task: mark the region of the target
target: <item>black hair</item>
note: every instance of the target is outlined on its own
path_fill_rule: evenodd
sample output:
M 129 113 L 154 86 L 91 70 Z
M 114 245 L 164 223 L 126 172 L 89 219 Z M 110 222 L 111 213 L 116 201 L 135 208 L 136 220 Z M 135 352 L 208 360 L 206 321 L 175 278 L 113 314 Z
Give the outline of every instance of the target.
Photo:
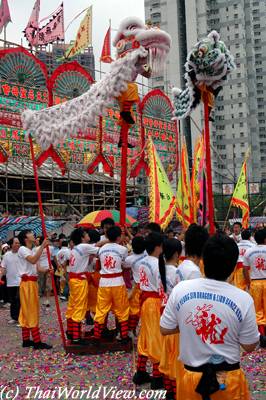
M 160 225 L 154 222 L 149 222 L 151 223 L 147 224 L 146 229 L 151 231 L 152 232 L 161 233 L 161 229 Z
M 94 229 L 87 229 L 87 231 L 89 235 L 90 239 L 90 243 L 94 244 L 95 243 L 99 242 L 100 240 L 100 235 L 98 231 Z
M 182 246 L 180 241 L 176 239 L 172 238 L 174 239 L 166 239 L 163 244 L 163 250 L 164 256 L 166 260 L 170 260 L 174 255 L 177 251 L 178 255 L 180 255 L 182 251 Z
M 164 240 L 163 236 L 160 233 L 156 232 L 151 232 L 145 239 L 145 244 L 146 250 L 149 255 L 152 254 L 156 247 L 162 245 Z M 163 253 L 160 254 L 158 263 L 159 265 L 159 269 L 161 280 L 165 291 L 166 293 L 166 274 L 165 263 L 163 255 Z
M 23 246 L 27 245 L 25 243 L 26 238 L 28 233 L 32 233 L 32 231 L 30 230 L 23 230 L 18 234 L 18 238 L 21 245 Z
M 169 228 L 166 232 L 167 234 L 172 233 L 174 233 L 174 230 L 171 228 Z
M 122 235 L 122 231 L 120 227 L 116 226 L 112 226 L 107 230 L 106 235 L 110 242 L 114 243 Z
M 225 281 L 233 272 L 237 262 L 239 254 L 239 250 L 237 245 L 233 239 L 227 236 L 218 234 L 208 239 L 208 240 L 204 247 L 203 253 L 204 271 L 207 278 L 216 280 L 221 281 Z
M 262 228 L 264 229 L 260 229 L 255 232 L 255 240 L 257 243 L 258 244 L 264 244 L 266 237 L 266 228 Z
M 132 248 L 134 253 L 137 254 L 142 254 L 145 250 L 145 242 L 144 237 L 140 236 L 136 236 L 138 237 L 134 237 L 132 241 Z
M 68 241 L 67 240 L 63 240 L 62 243 L 62 247 L 68 247 Z
M 115 221 L 111 218 L 105 218 L 105 219 L 101 221 L 101 228 L 103 229 L 105 225 L 115 226 Z
M 10 249 L 13 244 L 15 239 L 18 239 L 18 237 L 16 236 L 12 238 L 6 243 L 9 245 Z
M 185 234 L 185 252 L 187 256 L 194 256 L 201 257 L 202 255 L 203 248 L 205 244 L 209 237 L 208 231 L 203 227 L 196 224 L 191 224 L 187 230 Z
M 66 235 L 64 233 L 60 233 L 62 234 L 59 234 L 58 238 L 59 240 L 62 239 L 66 239 Z
M 44 240 L 44 236 L 42 235 L 37 237 L 39 238 L 39 244 L 41 245 L 42 244 Z
M 77 228 L 78 229 L 73 230 L 70 236 L 70 240 L 72 240 L 74 244 L 74 245 L 78 245 L 78 244 L 82 243 L 82 238 L 83 238 L 85 234 L 85 230 L 81 227 Z
M 233 227 L 237 225 L 241 228 L 242 228 L 242 224 L 239 222 L 235 222 L 233 225 Z
M 249 240 L 251 236 L 251 231 L 248 229 L 246 229 L 241 232 L 241 236 L 243 240 Z

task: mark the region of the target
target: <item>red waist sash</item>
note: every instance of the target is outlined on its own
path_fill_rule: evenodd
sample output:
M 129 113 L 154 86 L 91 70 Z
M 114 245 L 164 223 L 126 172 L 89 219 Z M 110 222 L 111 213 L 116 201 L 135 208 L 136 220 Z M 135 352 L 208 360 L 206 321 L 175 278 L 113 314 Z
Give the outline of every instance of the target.
M 237 262 L 236 269 L 240 269 L 243 268 L 243 262 Z
M 87 280 L 88 278 L 88 273 L 86 272 L 79 273 L 71 272 L 69 274 L 69 279 Z
M 37 276 L 31 276 L 24 274 L 21 276 L 21 281 L 24 282 L 30 281 L 37 282 L 38 279 Z
M 121 272 L 117 273 L 103 274 L 101 274 L 101 278 L 111 278 L 122 277 L 123 275 L 123 273 Z
M 156 298 L 160 299 L 159 293 L 154 291 L 142 291 L 140 295 L 140 307 L 142 307 L 143 303 L 149 298 Z

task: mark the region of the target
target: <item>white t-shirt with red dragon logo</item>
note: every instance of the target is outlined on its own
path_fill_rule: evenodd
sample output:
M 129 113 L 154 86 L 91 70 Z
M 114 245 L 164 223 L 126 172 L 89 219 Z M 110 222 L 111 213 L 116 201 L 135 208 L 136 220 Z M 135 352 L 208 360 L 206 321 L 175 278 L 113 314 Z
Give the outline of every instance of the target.
M 255 344 L 259 339 L 259 334 L 256 322 L 256 317 L 253 299 L 249 294 L 237 288 L 226 282 L 222 282 L 204 278 L 197 279 L 180 282 L 172 291 L 161 319 L 160 325 L 166 329 L 174 329 L 179 325 L 180 333 L 180 360 L 188 366 L 197 367 L 207 363 L 227 362 L 233 364 L 240 361 L 240 343 L 247 344 Z
M 266 279 L 266 245 L 257 245 L 246 251 L 243 261 L 243 266 L 249 267 L 250 269 L 250 278 L 253 280 L 261 280 Z
M 127 248 L 119 244 L 115 243 L 109 243 L 100 248 L 99 255 L 100 263 L 101 265 L 100 274 L 107 274 L 122 273 L 122 263 L 124 267 L 125 260 L 128 255 Z M 123 276 L 122 275 L 118 277 L 111 277 L 109 278 L 101 277 L 99 285 L 101 287 L 111 287 L 120 286 L 125 284 Z
M 238 243 L 237 243 L 239 251 L 239 255 L 238 262 L 243 262 L 244 254 L 245 256 L 246 251 L 255 246 L 256 245 L 249 240 L 242 240 Z
M 158 258 L 148 255 L 140 261 L 139 266 L 139 278 L 140 288 L 142 291 L 153 292 L 157 292 L 162 300 L 162 305 L 165 305 L 167 300 L 167 295 L 165 294 L 163 286 L 161 280 L 159 269 L 159 262 Z

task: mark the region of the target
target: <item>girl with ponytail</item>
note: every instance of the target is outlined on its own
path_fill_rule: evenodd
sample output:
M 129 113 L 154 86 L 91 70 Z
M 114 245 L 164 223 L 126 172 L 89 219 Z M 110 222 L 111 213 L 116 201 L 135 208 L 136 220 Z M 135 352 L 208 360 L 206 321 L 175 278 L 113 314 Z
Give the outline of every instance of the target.
M 179 334 L 173 334 L 175 335 L 164 336 L 163 338 L 161 356 L 159 367 L 159 371 L 163 374 L 164 387 L 167 392 L 166 399 L 173 400 L 179 398 L 176 394 L 176 380 L 178 383 L 183 374 L 184 367 L 182 363 L 178 361 L 179 349 Z M 163 256 L 165 260 L 166 282 L 166 289 L 167 297 L 168 299 L 173 289 L 177 283 L 177 277 L 176 272 L 182 250 L 182 245 L 180 241 L 176 239 L 166 239 L 163 244 Z
M 161 307 L 165 296 L 166 284 L 166 277 L 165 264 L 163 256 L 163 237 L 160 233 L 152 232 L 145 238 L 145 243 L 147 255 L 139 264 L 139 270 L 141 297 L 141 311 L 140 315 L 141 323 L 140 331 L 138 339 L 138 354 L 137 371 L 133 377 L 133 381 L 137 386 L 151 381 L 151 389 L 159 389 L 163 387 L 163 382 L 162 375 L 158 369 L 161 356 L 162 342 L 163 338 L 159 329 L 160 323 Z M 146 371 L 146 365 L 148 358 L 153 366 L 153 371 L 152 378 Z

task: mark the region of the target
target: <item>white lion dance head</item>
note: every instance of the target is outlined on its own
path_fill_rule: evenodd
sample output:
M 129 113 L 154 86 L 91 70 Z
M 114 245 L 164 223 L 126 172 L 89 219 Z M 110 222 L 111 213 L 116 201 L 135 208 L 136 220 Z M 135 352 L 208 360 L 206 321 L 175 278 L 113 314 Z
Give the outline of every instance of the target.
M 97 118 L 101 115 L 105 115 L 108 107 L 112 106 L 113 100 L 127 89 L 127 82 L 134 80 L 140 72 L 139 66 L 145 64 L 148 59 L 153 74 L 157 74 L 163 69 L 167 55 L 170 49 L 171 39 L 167 33 L 158 28 L 148 28 L 139 18 L 133 17 L 129 17 L 122 21 L 120 25 L 116 36 L 113 43 L 117 50 L 117 59 L 111 64 L 111 68 L 109 73 L 105 75 L 103 79 L 92 85 L 88 91 L 78 97 L 59 105 L 53 106 L 43 110 L 37 111 L 27 110 L 22 113 L 23 128 L 29 133 L 33 135 L 38 143 L 44 148 L 61 143 L 65 140 L 67 136 L 76 132 L 86 130 L 88 127 L 97 123 Z

